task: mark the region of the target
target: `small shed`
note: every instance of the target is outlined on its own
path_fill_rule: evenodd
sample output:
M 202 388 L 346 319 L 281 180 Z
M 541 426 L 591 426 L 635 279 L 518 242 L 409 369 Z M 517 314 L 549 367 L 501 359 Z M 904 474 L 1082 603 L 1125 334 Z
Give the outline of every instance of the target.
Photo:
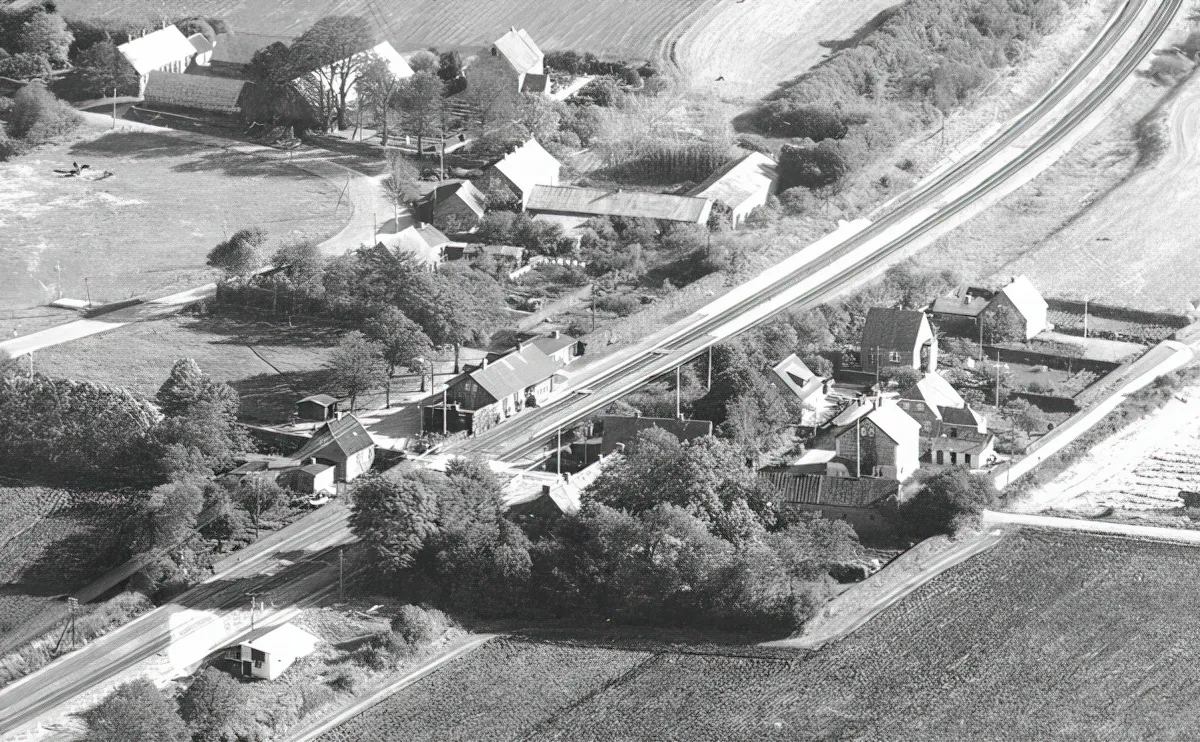
M 336 494 L 337 490 L 335 478 L 336 469 L 333 465 L 318 463 L 314 457 L 306 463 L 290 471 L 288 485 L 291 490 L 304 494 L 316 495 L 327 494 Z
M 336 418 L 338 410 L 339 400 L 331 395 L 321 393 L 304 398 L 296 402 L 296 414 L 301 420 L 324 421 Z
M 226 658 L 238 664 L 238 672 L 242 677 L 271 680 L 278 678 L 297 660 L 314 652 L 319 638 L 289 623 L 277 627 L 260 629 L 254 632 L 237 647 L 226 652 Z

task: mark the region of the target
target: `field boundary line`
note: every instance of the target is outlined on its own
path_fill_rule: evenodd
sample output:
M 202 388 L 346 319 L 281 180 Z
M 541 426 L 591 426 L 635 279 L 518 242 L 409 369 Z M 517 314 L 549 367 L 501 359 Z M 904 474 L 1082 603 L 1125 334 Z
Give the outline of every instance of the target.
M 760 646 L 817 650 L 829 643 L 849 636 L 882 612 L 899 602 L 941 574 L 969 559 L 999 544 L 1007 534 L 1001 530 L 995 530 L 978 539 L 959 545 L 937 558 L 934 562 L 890 589 L 863 609 L 853 614 L 848 621 L 844 619 L 823 630 L 793 638 L 763 643 Z M 875 575 L 886 575 L 887 569 L 897 562 L 893 562 Z M 851 589 L 859 589 L 865 582 Z
M 303 731 L 286 737 L 284 742 L 310 742 L 327 732 L 365 713 L 375 706 L 445 665 L 477 649 L 498 636 L 497 634 L 468 634 L 467 636 L 454 642 L 440 654 L 436 655 L 398 680 L 373 693 L 364 699 L 349 706 Z
M 1014 513 L 985 510 L 982 515 L 984 524 L 988 526 L 1017 526 L 1118 536 L 1200 545 L 1200 531 L 1153 526 L 1142 526 L 1129 524 L 1018 513 Z

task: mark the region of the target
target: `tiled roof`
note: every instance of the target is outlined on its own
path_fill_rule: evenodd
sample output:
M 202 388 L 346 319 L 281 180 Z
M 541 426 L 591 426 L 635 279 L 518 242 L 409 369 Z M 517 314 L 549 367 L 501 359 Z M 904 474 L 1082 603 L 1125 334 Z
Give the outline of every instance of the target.
M 986 422 L 975 411 L 965 405 L 961 408 L 940 407 L 939 410 L 941 414 L 943 422 L 953 425 L 981 428 Z
M 527 344 L 478 369 L 469 372 L 467 374 L 497 401 L 551 378 L 563 364 L 548 356 L 532 344 Z
M 711 210 L 712 201 L 705 199 L 656 193 L 632 191 L 614 191 L 566 186 L 553 186 L 537 185 L 533 190 L 526 208 L 532 212 L 548 212 L 595 216 L 617 216 L 666 220 L 698 224 L 705 223 Z
M 346 415 L 339 420 L 331 420 L 319 429 L 315 435 L 297 452 L 290 457 L 294 460 L 301 461 L 311 458 L 334 460 L 345 460 L 354 454 L 375 445 L 370 436 L 355 416 Z
M 185 36 L 174 26 L 167 27 L 120 45 L 118 49 L 140 75 L 144 75 L 154 70 L 191 57 L 197 52 Z
M 866 349 L 877 347 L 883 349 L 911 349 L 915 347 L 922 326 L 927 320 L 921 311 L 873 307 L 869 309 L 863 330 L 861 348 Z
M 966 406 L 965 402 L 949 382 L 939 374 L 931 372 L 926 374 L 917 383 L 900 393 L 900 399 L 923 401 L 935 411 L 940 407 L 953 408 L 962 408 Z
M 149 75 L 144 95 L 147 105 L 166 105 L 218 112 L 233 113 L 238 112 L 240 97 L 247 82 L 219 77 L 152 71 Z
M 531 344 L 538 348 L 548 356 L 565 348 L 571 347 L 578 343 L 577 339 L 565 334 L 560 334 L 556 337 L 549 335 L 544 335 L 531 340 Z
M 1013 279 L 1010 283 L 1001 289 L 1000 293 L 1006 295 L 1017 310 L 1027 319 L 1042 316 L 1043 318 L 1048 305 L 1030 280 L 1023 275 Z
M 777 163 L 767 155 L 757 152 L 752 152 L 742 158 L 720 169 L 691 191 L 688 195 L 707 198 L 723 204 L 731 209 L 736 209 L 744 202 L 753 197 L 764 189 L 772 189 L 777 179 Z
M 378 243 L 397 254 L 402 253 L 408 253 L 424 264 L 435 264 L 441 261 L 441 248 L 450 242 L 449 237 L 430 225 L 418 226 L 410 226 L 397 233 L 377 235 Z
M 544 57 L 538 46 L 524 29 L 512 29 L 494 42 L 495 48 L 518 74 L 525 73 L 536 69 L 541 64 Z
M 959 453 L 980 454 L 994 443 L 994 436 L 990 434 L 980 440 L 961 438 L 950 438 L 943 435 L 932 440 L 932 449 L 937 450 Z
M 311 395 L 298 401 L 298 403 L 311 402 L 324 406 L 329 406 L 338 402 L 338 398 L 327 394 L 322 393 L 320 394 Z
M 902 443 L 908 440 L 915 440 L 919 437 L 921 425 L 894 403 L 884 403 L 867 415 L 866 419 L 873 423 L 895 442 Z
M 422 205 L 432 208 L 435 214 L 439 211 L 438 207 L 451 198 L 457 196 L 478 217 L 482 217 L 486 210 L 486 198 L 470 180 L 464 180 L 439 186 L 422 199 Z
M 892 480 L 871 478 L 844 478 L 805 474 L 793 474 L 788 472 L 763 470 L 758 473 L 760 477 L 775 486 L 785 504 L 823 505 L 849 507 L 870 507 L 897 495 L 899 490 L 898 483 Z

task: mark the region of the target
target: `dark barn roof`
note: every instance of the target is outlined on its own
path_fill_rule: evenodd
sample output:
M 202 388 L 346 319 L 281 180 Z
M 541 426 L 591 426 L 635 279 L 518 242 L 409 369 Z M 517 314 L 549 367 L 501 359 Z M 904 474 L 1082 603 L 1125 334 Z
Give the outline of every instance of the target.
M 869 309 L 862 333 L 862 348 L 912 349 L 916 344 L 922 324 L 926 321 L 924 313 L 920 311 L 873 307 Z

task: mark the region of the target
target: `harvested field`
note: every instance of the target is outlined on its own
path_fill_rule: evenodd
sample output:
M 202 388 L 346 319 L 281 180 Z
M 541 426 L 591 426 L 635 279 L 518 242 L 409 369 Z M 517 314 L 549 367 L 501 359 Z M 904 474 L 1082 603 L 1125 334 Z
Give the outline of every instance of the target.
M 716 4 L 716 0 L 657 0 L 648 3 L 629 0 L 566 0 L 553 3 L 532 3 L 519 0 L 411 0 L 395 3 L 375 3 L 364 0 L 293 0 L 265 3 L 248 0 L 197 0 L 189 4 L 187 13 L 205 16 L 214 15 L 226 19 L 236 31 L 286 35 L 298 34 L 326 14 L 357 14 L 372 19 L 401 52 L 433 46 L 445 48 L 475 47 L 490 43 L 512 26 L 526 28 L 544 50 L 571 48 L 601 54 L 641 58 L 666 57 L 673 41 L 704 10 Z M 67 0 L 59 6 L 67 17 L 158 18 L 162 7 L 156 0 Z
M 45 147 L 0 165 L 0 330 L 11 337 L 14 329 L 23 334 L 57 318 L 41 306 L 59 295 L 104 303 L 149 293 L 166 294 L 212 281 L 213 271 L 204 265 L 210 248 L 238 229 L 260 226 L 275 240 L 323 239 L 341 229 L 346 210 L 335 220 L 332 210 L 340 192 L 338 186 L 295 168 L 161 134 L 117 132 L 85 127 L 82 140 Z M 73 161 L 89 165 L 92 172 L 111 171 L 113 176 L 97 180 L 63 176 L 54 169 L 70 169 Z
M 682 35 L 675 47 L 675 60 L 695 84 L 710 84 L 717 93 L 758 97 L 769 92 L 776 85 L 803 73 L 833 51 L 853 44 L 856 38 L 869 32 L 877 23 L 884 11 L 897 3 L 892 0 L 867 0 L 847 3 L 836 0 L 774 0 L 770 2 L 723 3 L 707 11 Z
M 780 739 L 1047 740 L 1189 739 L 1200 715 L 1193 704 L 1200 650 L 1191 637 L 1200 627 L 1200 597 L 1192 582 L 1200 563 L 1200 548 L 1081 534 L 1023 531 L 1010 535 L 996 547 L 939 576 L 841 642 L 791 660 L 669 653 L 657 655 L 639 670 L 524 737 L 531 740 L 685 739 L 740 740 Z M 508 686 L 510 704 L 524 697 L 515 682 Z M 469 697 L 478 686 L 471 683 L 458 696 Z
M 266 421 L 284 421 L 292 413 L 294 401 L 309 394 L 327 391 L 325 362 L 341 331 L 333 327 L 296 322 L 291 326 L 281 322 L 268 322 L 251 315 L 232 314 L 198 318 L 184 315 L 130 325 L 112 333 L 89 337 L 36 352 L 35 369 L 48 375 L 82 379 L 121 386 L 152 398 L 178 358 L 192 357 L 212 378 L 229 383 L 241 395 L 243 417 Z
M 636 668 L 651 657 L 650 653 L 497 639 L 455 661 L 318 739 L 322 742 L 434 742 L 504 740 L 521 738 L 548 720 Z

